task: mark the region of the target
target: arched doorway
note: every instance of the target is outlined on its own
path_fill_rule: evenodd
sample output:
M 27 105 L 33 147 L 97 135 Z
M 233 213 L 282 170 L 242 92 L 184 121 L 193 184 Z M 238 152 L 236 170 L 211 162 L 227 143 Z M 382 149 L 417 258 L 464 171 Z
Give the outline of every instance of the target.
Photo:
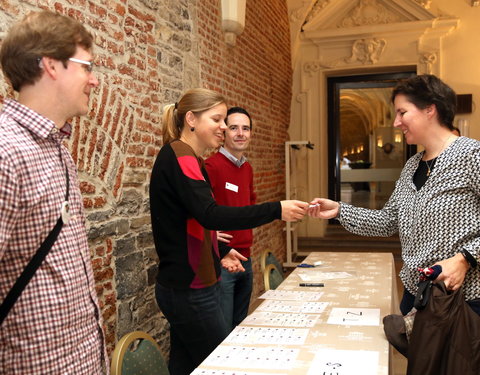
M 404 72 L 334 77 L 327 78 L 328 112 L 328 194 L 330 199 L 339 200 L 359 206 L 370 208 L 381 208 L 393 191 L 394 185 L 407 158 L 416 153 L 416 147 L 405 145 L 401 132 L 393 128 L 394 110 L 390 101 L 391 91 L 398 81 L 416 74 L 414 70 Z

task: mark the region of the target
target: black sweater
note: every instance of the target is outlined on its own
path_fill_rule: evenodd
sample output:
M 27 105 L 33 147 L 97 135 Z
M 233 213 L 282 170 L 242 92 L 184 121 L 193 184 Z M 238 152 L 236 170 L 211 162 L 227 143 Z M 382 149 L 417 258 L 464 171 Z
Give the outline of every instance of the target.
M 220 260 L 225 254 L 219 252 L 216 236 L 216 230 L 236 230 L 253 228 L 281 218 L 281 202 L 271 202 L 250 206 L 238 207 L 218 206 L 214 200 L 203 160 L 197 157 L 191 147 L 182 141 L 175 141 L 162 147 L 153 166 L 150 187 L 150 197 L 152 228 L 156 250 L 160 261 L 157 278 L 158 283 L 166 287 L 182 289 L 189 288 L 202 288 L 216 284 L 220 274 Z

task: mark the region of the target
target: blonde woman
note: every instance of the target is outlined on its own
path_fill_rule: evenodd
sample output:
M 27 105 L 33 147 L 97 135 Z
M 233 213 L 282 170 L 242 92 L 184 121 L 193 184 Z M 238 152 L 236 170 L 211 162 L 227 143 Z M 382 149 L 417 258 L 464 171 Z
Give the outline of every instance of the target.
M 221 266 L 232 272 L 244 271 L 240 261 L 247 259 L 234 250 L 224 255 L 219 250 L 215 230 L 235 230 L 252 228 L 278 219 L 293 221 L 303 218 L 309 203 L 298 201 L 281 201 L 241 207 L 218 206 L 214 200 L 202 157 L 207 149 L 219 147 L 223 141 L 227 111 L 225 100 L 218 92 L 200 88 L 187 91 L 178 102 L 165 107 L 163 121 L 163 146 L 158 155 L 151 175 L 150 194 L 152 225 L 156 249 L 159 257 L 159 265 L 156 286 L 156 297 L 160 308 L 170 324 L 170 340 L 171 344 L 169 367 L 171 375 L 190 374 L 215 348 L 228 334 L 219 299 L 219 279 Z

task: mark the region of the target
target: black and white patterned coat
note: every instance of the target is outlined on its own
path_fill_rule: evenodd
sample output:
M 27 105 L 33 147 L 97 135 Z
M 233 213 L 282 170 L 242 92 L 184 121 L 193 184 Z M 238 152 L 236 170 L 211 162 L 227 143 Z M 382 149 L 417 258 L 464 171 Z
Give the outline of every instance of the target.
M 341 202 L 340 223 L 350 232 L 366 236 L 390 236 L 398 232 L 402 247 L 403 268 L 400 272 L 400 277 L 407 290 L 412 294 L 416 293 L 419 273 L 416 268 L 431 266 L 436 262 L 453 256 L 463 248 L 467 250 L 478 260 L 480 253 L 480 142 L 466 137 L 460 137 L 438 156 L 435 166 L 423 187 L 418 192 L 413 182 L 413 177 L 424 152 L 418 153 L 409 159 L 405 165 L 389 200 L 381 210 L 374 210 L 357 207 Z M 480 267 L 468 270 L 463 286 L 466 300 L 480 298 Z

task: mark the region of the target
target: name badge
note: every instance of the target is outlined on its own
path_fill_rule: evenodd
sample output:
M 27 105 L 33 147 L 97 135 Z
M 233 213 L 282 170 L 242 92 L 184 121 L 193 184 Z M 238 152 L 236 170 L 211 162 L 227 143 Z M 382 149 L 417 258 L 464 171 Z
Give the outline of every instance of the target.
M 234 192 L 238 193 L 238 186 L 228 182 L 226 182 L 225 187 L 228 190 L 230 190 Z
M 64 224 L 67 225 L 71 218 L 71 215 L 69 203 L 68 201 L 64 201 L 62 204 L 61 209 L 61 217 Z

